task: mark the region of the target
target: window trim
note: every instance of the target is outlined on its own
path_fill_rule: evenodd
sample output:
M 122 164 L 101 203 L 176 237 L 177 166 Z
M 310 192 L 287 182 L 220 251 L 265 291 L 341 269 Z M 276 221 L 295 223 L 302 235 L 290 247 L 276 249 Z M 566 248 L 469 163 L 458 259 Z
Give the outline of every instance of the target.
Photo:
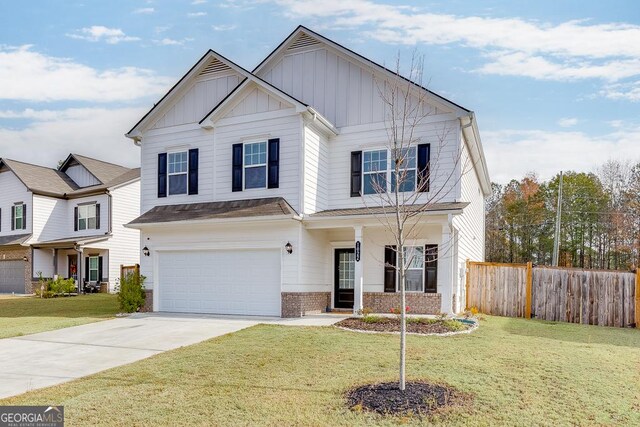
M 383 151 L 387 151 L 387 168 L 385 172 L 385 182 L 387 189 L 387 193 L 392 192 L 392 175 L 394 172 L 391 165 L 392 163 L 391 148 L 385 147 L 380 148 L 372 147 L 373 148 L 362 149 L 361 171 L 361 180 L 362 178 L 361 191 L 363 196 L 374 196 L 380 193 L 365 193 L 365 175 L 377 174 L 381 174 L 383 171 L 371 172 L 365 172 L 365 153 Z M 418 191 L 418 163 L 417 156 L 418 152 L 417 145 L 413 145 L 404 149 L 413 149 L 415 152 L 415 165 L 411 168 L 406 168 L 407 171 L 414 170 L 414 182 L 413 189 L 405 192 L 414 192 Z M 406 191 L 399 191 L 402 193 Z
M 268 139 L 262 140 L 263 139 L 252 140 L 242 141 L 242 191 L 263 190 L 268 188 L 268 163 L 269 165 Z M 245 164 L 246 154 L 246 149 L 247 145 L 251 145 L 253 144 L 264 144 L 265 148 L 265 162 L 260 164 L 253 164 L 248 166 Z M 264 167 L 265 172 L 264 174 L 265 178 L 263 187 L 259 187 L 247 188 L 246 171 L 247 168 L 257 168 L 260 167 Z
M 13 229 L 16 230 L 20 230 L 25 228 L 24 223 L 25 220 L 24 215 L 24 209 L 25 203 L 21 202 L 14 204 L 14 208 Z M 20 207 L 20 217 L 18 217 L 18 207 Z M 20 225 L 19 228 L 17 223 L 18 219 L 21 221 Z
M 97 225 L 97 202 L 90 202 L 88 203 L 78 204 L 77 207 L 78 211 L 77 226 L 77 231 L 98 230 Z M 85 228 L 80 228 L 81 212 L 82 209 L 89 209 L 92 205 L 94 208 L 94 213 L 93 217 L 87 216 L 84 218 L 85 222 Z M 89 221 L 92 217 L 94 220 L 94 227 L 89 227 Z
M 426 284 L 425 281 L 426 277 L 425 270 L 425 244 L 422 245 L 414 243 L 415 244 L 407 245 L 403 246 L 403 252 L 407 248 L 422 248 L 422 254 L 423 258 L 420 264 L 420 268 L 406 268 L 405 273 L 409 270 L 418 270 L 422 271 L 421 289 L 416 291 L 416 290 L 405 290 L 405 292 L 415 293 L 419 294 L 420 293 L 425 293 L 425 288 Z M 400 284 L 401 286 L 399 275 L 399 270 L 397 270 L 396 275 L 396 292 L 400 292 Z
M 189 149 L 181 149 L 177 150 L 167 151 L 167 165 L 166 163 L 167 171 L 167 186 L 166 190 L 167 196 L 175 196 L 188 195 L 189 179 Z M 171 155 L 175 155 L 176 154 L 185 154 L 186 171 L 182 172 L 170 172 L 169 164 Z M 171 176 L 178 176 L 180 175 L 184 175 L 186 179 L 185 191 L 181 193 L 171 193 L 170 188 L 170 180 Z
M 89 263 L 89 268 L 88 272 L 89 282 L 100 282 L 101 278 L 98 277 L 99 271 L 99 256 L 89 256 L 88 258 L 89 260 L 88 265 Z M 95 258 L 96 264 L 95 268 L 91 268 L 91 260 Z M 91 280 L 91 272 L 95 270 L 96 280 Z

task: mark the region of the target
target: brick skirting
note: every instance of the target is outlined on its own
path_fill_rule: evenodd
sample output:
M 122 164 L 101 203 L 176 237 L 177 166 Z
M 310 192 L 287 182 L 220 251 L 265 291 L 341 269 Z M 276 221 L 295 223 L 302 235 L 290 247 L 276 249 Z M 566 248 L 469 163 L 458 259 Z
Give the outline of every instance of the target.
M 282 318 L 300 317 L 307 314 L 324 312 L 330 304 L 331 292 L 281 292 L 281 314 Z
M 441 294 L 437 293 L 406 293 L 406 304 L 409 308 L 409 313 L 416 314 L 437 314 L 441 313 Z M 365 292 L 363 298 L 363 307 L 371 309 L 376 313 L 389 313 L 391 309 L 400 307 L 400 293 L 370 292 Z
M 27 262 L 25 262 L 24 281 L 24 293 L 29 294 L 33 292 L 32 282 L 31 261 L 31 252 L 30 248 L 26 247 L 17 247 L 14 249 L 6 249 L 0 250 L 0 260 L 5 261 L 22 261 L 27 256 Z

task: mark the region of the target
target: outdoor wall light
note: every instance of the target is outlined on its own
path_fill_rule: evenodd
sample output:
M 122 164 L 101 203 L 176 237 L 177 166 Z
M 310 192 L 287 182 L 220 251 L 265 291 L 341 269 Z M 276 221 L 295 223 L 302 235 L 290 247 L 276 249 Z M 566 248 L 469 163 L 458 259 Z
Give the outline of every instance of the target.
M 150 255 L 150 251 L 146 245 L 142 250 L 143 254 L 143 255 L 148 257 Z
M 292 244 L 289 242 L 287 242 L 285 246 L 285 249 L 288 254 L 292 254 L 293 250 Z
M 25 261 L 29 261 L 28 260 L 27 256 L 23 256 L 22 260 L 23 258 L 23 261 L 27 262 Z

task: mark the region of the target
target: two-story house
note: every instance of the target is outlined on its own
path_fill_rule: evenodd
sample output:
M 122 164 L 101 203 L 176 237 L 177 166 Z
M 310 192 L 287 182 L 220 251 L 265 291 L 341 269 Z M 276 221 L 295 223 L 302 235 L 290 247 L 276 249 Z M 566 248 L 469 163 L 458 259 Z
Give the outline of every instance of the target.
M 122 226 L 140 215 L 140 171 L 71 153 L 58 169 L 50 168 L 8 159 L 0 159 L 0 250 L 0 293 L 30 293 L 40 276 L 47 278 L 60 277 L 76 279 L 81 290 L 86 283 L 109 283 L 109 289 L 113 290 L 120 275 L 120 264 L 130 265 L 139 263 L 139 232 Z
M 335 308 L 358 309 L 362 306 L 385 312 L 399 304 L 393 240 L 379 219 L 382 209 L 372 209 L 377 197 L 372 181 L 390 174 L 385 104 L 378 87 L 398 77 L 391 71 L 310 30 L 300 26 L 251 72 L 213 51 L 208 51 L 127 134 L 142 150 L 142 215 L 127 226 L 141 230 L 141 269 L 153 294 L 154 311 L 293 316 Z M 413 253 L 407 299 L 413 313 L 452 313 L 464 310 L 464 261 L 484 259 L 484 198 L 490 193 L 490 183 L 474 113 L 414 83 L 410 90 L 425 97 L 430 114 L 415 127 L 416 143 L 408 167 L 416 169 L 404 192 L 420 188 L 428 195 L 442 194 L 418 219 L 420 223 L 404 251 Z M 443 172 L 430 175 L 428 186 L 417 182 L 417 174 L 436 166 Z

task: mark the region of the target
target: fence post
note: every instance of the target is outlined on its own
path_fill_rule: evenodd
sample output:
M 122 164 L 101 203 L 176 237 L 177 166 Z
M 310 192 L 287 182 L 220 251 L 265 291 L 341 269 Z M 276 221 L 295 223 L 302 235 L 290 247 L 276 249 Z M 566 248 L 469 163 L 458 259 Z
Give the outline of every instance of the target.
M 635 318 L 636 328 L 640 329 L 640 267 L 636 268 L 636 276 L 635 297 Z
M 470 263 L 469 259 L 466 259 L 465 264 L 466 269 L 465 270 L 465 310 L 469 310 L 470 309 L 469 304 L 469 263 Z
M 525 311 L 525 318 L 530 320 L 531 316 L 532 307 L 531 309 L 532 301 L 532 262 L 528 262 L 527 265 L 526 288 Z

